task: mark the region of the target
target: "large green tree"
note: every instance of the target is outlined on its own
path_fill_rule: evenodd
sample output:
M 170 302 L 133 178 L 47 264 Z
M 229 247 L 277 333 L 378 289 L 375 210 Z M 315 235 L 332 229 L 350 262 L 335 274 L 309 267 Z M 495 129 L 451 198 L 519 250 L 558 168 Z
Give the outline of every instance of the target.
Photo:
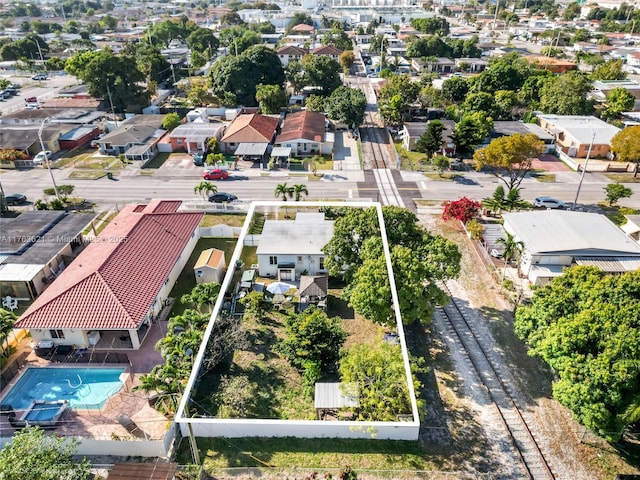
M 633 109 L 635 102 L 635 97 L 625 88 L 620 87 L 612 90 L 608 93 L 605 103 L 606 104 L 602 111 L 602 116 L 606 119 L 615 119 L 623 112 L 634 110 Z
M 90 470 L 92 464 L 86 459 L 78 460 L 74 458 L 78 442 L 75 438 L 68 441 L 64 436 L 46 435 L 40 427 L 28 427 L 15 433 L 11 441 L 0 452 L 0 475 L 3 480 L 22 480 L 27 478 L 31 480 L 88 480 L 93 477 Z
M 268 85 L 282 85 L 285 79 L 284 70 L 275 52 L 263 46 L 253 46 L 238 56 L 227 56 L 214 63 L 210 72 L 213 94 L 223 99 L 226 93 L 233 93 L 239 105 L 252 106 L 257 106 L 256 89 L 259 84 Z
M 442 87 L 442 93 L 443 97 L 449 101 L 454 102 L 460 102 L 464 100 L 469 90 L 469 85 L 466 79 L 462 77 L 451 77 L 443 82 Z
M 619 275 L 608 275 L 596 268 L 579 266 L 568 269 L 551 283 L 536 290 L 530 305 L 518 308 L 516 314 L 515 333 L 530 346 L 530 354 L 541 358 L 555 371 L 557 378 L 553 385 L 553 396 L 571 410 L 578 421 L 593 431 L 612 440 L 619 438 L 623 427 L 628 423 L 625 413 L 640 403 L 640 386 L 638 379 L 640 372 L 640 329 L 638 315 L 640 308 L 640 270 Z
M 519 186 L 526 175 L 531 169 L 533 159 L 544 151 L 544 143 L 532 134 L 514 134 L 496 138 L 486 147 L 475 152 L 473 157 L 478 171 L 483 168 L 489 169 L 493 175 L 503 182 L 509 191 Z
M 637 172 L 640 166 L 640 126 L 637 125 L 624 128 L 613 137 L 611 141 L 611 150 L 615 155 L 617 160 L 623 162 L 631 162 L 635 163 L 634 177 L 637 176 Z
M 116 112 L 133 111 L 138 110 L 148 104 L 149 95 L 139 83 L 145 81 L 145 76 L 139 69 L 135 58 L 127 55 L 116 56 L 109 50 L 100 50 L 95 52 L 87 52 L 78 54 L 67 61 L 65 68 L 68 72 L 82 80 L 87 86 L 88 92 L 94 97 L 107 99 L 111 103 Z
M 186 39 L 187 46 L 193 51 L 197 51 L 201 53 L 207 52 L 207 58 L 210 58 L 215 55 L 220 43 L 218 39 L 214 34 L 213 31 L 207 28 L 198 27 L 192 31 Z
M 419 226 L 413 213 L 396 207 L 384 207 L 383 214 L 400 308 L 404 322 L 408 324 L 415 322 L 429 322 L 434 306 L 442 302 L 444 297 L 437 285 L 436 281 L 458 276 L 460 255 L 454 244 L 437 235 L 431 235 Z M 334 225 L 334 236 L 325 249 L 328 270 L 340 273 L 346 264 L 345 278 L 349 282 L 344 292 L 345 297 L 358 313 L 378 323 L 389 326 L 396 326 L 388 271 L 375 209 L 350 209 L 343 217 L 339 217 Z
M 325 96 L 332 94 L 336 89 L 342 85 L 342 81 L 340 75 L 342 68 L 340 64 L 328 56 L 305 55 L 300 62 L 303 72 L 303 86 L 315 87 L 315 92 L 320 95 Z
M 411 81 L 411 77 L 405 74 L 392 76 L 380 90 L 379 97 L 379 106 L 381 114 L 385 119 L 394 123 L 402 123 L 403 117 L 408 110 L 410 105 L 416 101 L 420 88 L 419 84 Z
M 456 146 L 457 151 L 461 153 L 468 153 L 473 151 L 487 136 L 493 127 L 493 120 L 484 111 L 478 111 L 472 113 L 464 114 L 459 122 L 455 126 L 452 138 Z
M 591 80 L 622 80 L 626 78 L 626 73 L 622 70 L 623 64 L 623 60 L 610 60 L 606 62 L 598 65 L 597 65 L 591 75 Z
M 561 76 L 548 78 L 540 90 L 540 109 L 545 113 L 564 115 L 581 115 L 590 114 L 593 110 L 593 106 L 591 101 L 587 100 L 586 96 L 592 87 L 591 83 L 585 76 L 578 72 L 570 72 Z
M 324 102 L 324 108 L 330 119 L 342 123 L 351 127 L 357 127 L 363 123 L 367 104 L 366 98 L 362 90 L 348 87 L 338 87 Z
M 411 414 L 411 405 L 401 348 L 380 340 L 373 345 L 358 344 L 352 347 L 340 362 L 340 374 L 342 382 L 357 384 L 359 398 L 358 419 L 365 421 L 397 421 L 398 414 Z
M 280 112 L 280 108 L 286 106 L 286 99 L 284 89 L 279 85 L 268 85 L 258 84 L 256 88 L 256 99 L 259 104 L 261 113 L 266 114 L 275 114 Z

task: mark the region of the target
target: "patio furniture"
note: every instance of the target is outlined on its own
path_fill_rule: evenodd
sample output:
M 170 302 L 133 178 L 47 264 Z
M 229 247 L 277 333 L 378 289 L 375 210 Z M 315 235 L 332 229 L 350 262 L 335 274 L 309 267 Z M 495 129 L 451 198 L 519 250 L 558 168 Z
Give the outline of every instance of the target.
M 10 296 L 5 296 L 2 301 L 2 305 L 3 307 L 12 311 L 16 309 L 18 306 L 18 299 L 14 298 Z

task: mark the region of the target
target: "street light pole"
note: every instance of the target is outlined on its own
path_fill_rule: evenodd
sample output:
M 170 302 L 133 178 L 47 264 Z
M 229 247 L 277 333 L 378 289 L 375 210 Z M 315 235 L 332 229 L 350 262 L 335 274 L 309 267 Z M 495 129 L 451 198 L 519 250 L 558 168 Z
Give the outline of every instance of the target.
M 60 196 L 51 168 L 49 159 L 48 154 L 43 141 L 42 134 L 43 129 L 45 124 L 51 118 L 47 117 L 42 122 L 40 127 L 38 131 L 38 136 L 42 151 L 44 153 L 45 161 L 48 170 L 51 178 L 54 189 L 55 194 L 57 199 L 60 200 Z
M 593 128 L 589 122 L 589 125 L 592 133 L 591 140 L 587 153 L 584 166 L 582 170 L 581 175 L 575 197 L 571 210 L 574 211 L 576 207 L 578 200 L 579 195 L 585 174 L 587 169 L 590 156 L 593 146 L 596 132 Z

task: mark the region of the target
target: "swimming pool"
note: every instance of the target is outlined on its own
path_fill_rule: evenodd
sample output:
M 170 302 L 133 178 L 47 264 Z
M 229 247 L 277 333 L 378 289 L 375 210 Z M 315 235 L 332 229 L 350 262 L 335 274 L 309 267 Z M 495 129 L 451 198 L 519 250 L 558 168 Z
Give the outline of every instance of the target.
M 10 405 L 15 411 L 27 409 L 34 400 L 48 402 L 62 401 L 66 400 L 71 408 L 98 409 L 104 405 L 109 397 L 121 390 L 123 384 L 120 378 L 125 369 L 119 368 L 56 368 L 28 367 L 16 383 L 0 402 L 3 405 Z

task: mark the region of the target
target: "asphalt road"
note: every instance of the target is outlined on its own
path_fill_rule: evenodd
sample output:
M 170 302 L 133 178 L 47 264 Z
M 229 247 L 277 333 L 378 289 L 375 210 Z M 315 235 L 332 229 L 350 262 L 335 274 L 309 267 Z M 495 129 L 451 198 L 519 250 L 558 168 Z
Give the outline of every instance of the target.
M 192 191 L 201 180 L 201 168 L 188 165 L 188 160 L 179 164 L 165 165 L 150 175 L 141 175 L 138 169 L 131 168 L 110 180 L 106 177 L 96 180 L 81 180 L 68 178 L 73 168 L 52 169 L 57 184 L 75 184 L 74 196 L 80 197 L 97 204 L 98 208 L 107 210 L 132 202 L 143 202 L 155 198 L 195 201 L 202 199 Z M 365 174 L 360 171 L 319 171 L 325 175 L 321 180 L 309 181 L 306 177 L 282 171 L 275 172 L 268 176 L 262 176 L 258 169 L 232 171 L 232 178 L 222 181 L 215 181 L 219 191 L 225 191 L 237 195 L 241 201 L 247 203 L 253 200 L 273 200 L 276 185 L 286 182 L 290 185 L 305 183 L 309 191 L 308 199 L 338 199 L 353 200 L 370 198 L 377 185 L 365 183 Z M 464 195 L 471 198 L 480 199 L 491 196 L 499 182 L 495 176 L 473 171 L 464 172 L 464 176 L 456 181 L 437 181 L 429 179 L 418 172 L 400 172 L 404 181 L 416 183 L 421 198 L 441 201 L 457 199 Z M 46 167 L 20 171 L 0 170 L 0 182 L 6 194 L 23 192 L 31 202 L 43 197 L 43 189 L 52 187 L 52 182 Z M 534 179 L 525 179 L 521 186 L 523 198 L 530 201 L 540 195 L 547 195 L 569 202 L 573 202 L 578 186 L 580 175 L 574 172 L 556 172 L 556 183 L 541 183 Z M 579 197 L 579 204 L 594 205 L 605 199 L 604 188 L 611 181 L 602 174 L 588 173 L 585 177 Z M 621 200 L 620 204 L 640 209 L 640 184 L 627 184 L 635 193 L 631 198 Z M 32 208 L 28 205 L 22 208 Z

